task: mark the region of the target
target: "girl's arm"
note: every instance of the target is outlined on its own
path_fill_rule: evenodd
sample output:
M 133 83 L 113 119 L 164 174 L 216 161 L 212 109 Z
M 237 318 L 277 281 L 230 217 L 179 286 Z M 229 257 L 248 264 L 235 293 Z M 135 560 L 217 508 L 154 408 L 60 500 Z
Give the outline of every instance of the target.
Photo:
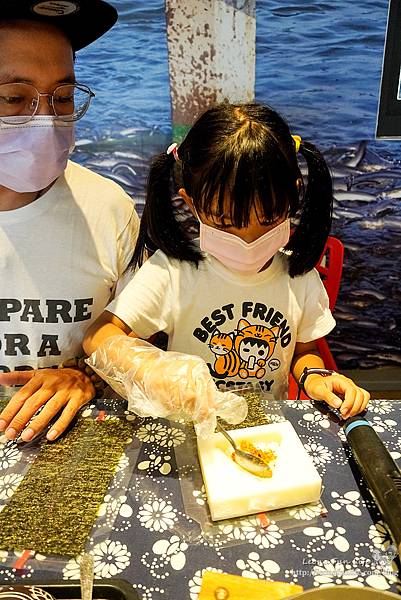
M 115 315 L 108 311 L 104 311 L 91 325 L 86 332 L 83 343 L 83 347 L 87 355 L 89 355 L 96 350 L 98 346 L 108 338 L 117 335 L 131 335 L 131 337 L 137 337 L 125 323 Z
M 305 367 L 312 368 L 326 368 L 322 359 L 321 358 L 315 341 L 305 343 L 296 343 L 291 369 L 292 373 L 297 381 L 298 381 Z M 322 377 L 318 375 L 310 375 L 307 379 L 314 377 Z
M 364 389 L 359 387 L 350 379 L 335 372 L 333 375 L 326 377 L 316 374 L 308 375 L 305 381 L 304 387 L 307 394 L 311 399 L 322 400 L 333 407 L 339 409 L 343 418 L 347 418 L 361 412 L 365 409 L 370 397 L 369 393 Z M 305 343 L 296 343 L 291 369 L 296 380 L 298 381 L 305 367 L 312 368 L 325 368 L 324 362 L 320 356 L 315 341 Z
M 127 324 L 114 314 L 106 310 L 96 319 L 86 332 L 83 343 L 83 347 L 86 353 L 90 355 L 103 345 L 109 338 L 117 336 L 139 338 L 130 328 Z M 118 368 L 128 372 L 136 359 L 138 363 L 136 371 L 136 378 L 141 379 L 144 373 L 151 363 L 153 358 L 151 353 L 144 353 L 139 351 L 140 356 L 138 356 L 138 349 L 133 345 L 131 346 L 119 344 L 108 345 L 107 357 L 108 363 L 113 364 Z M 148 344 L 149 348 L 153 348 L 157 354 L 163 351 Z M 120 351 L 122 346 L 125 351 Z
M 106 310 L 90 327 L 85 336 L 83 344 L 86 353 L 91 355 L 87 362 L 116 391 L 128 400 L 128 408 L 140 416 L 147 416 L 191 420 L 195 423 L 196 430 L 202 435 L 208 435 L 214 431 L 217 415 L 232 423 L 238 423 L 246 417 L 247 408 L 245 399 L 230 392 L 220 392 L 216 387 L 205 362 L 199 357 L 176 352 L 164 351 L 141 339 L 122 320 Z

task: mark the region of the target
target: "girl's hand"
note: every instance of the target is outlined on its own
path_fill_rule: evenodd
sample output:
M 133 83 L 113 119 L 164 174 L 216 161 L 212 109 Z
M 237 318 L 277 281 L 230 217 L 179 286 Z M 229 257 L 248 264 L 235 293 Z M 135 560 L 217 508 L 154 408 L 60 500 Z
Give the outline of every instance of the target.
M 54 440 L 65 430 L 80 408 L 95 396 L 95 389 L 89 377 L 81 371 L 74 369 L 50 369 L 44 369 L 14 372 L 0 375 L 0 385 L 20 385 L 25 384 L 12 398 L 0 415 L 0 431 L 4 431 L 7 439 L 14 440 L 22 430 L 21 438 L 24 442 L 32 439 L 47 426 L 50 421 L 63 409 L 60 416 L 46 436 L 50 440 Z M 30 421 L 39 408 L 45 405 L 39 415 Z M 29 428 L 24 429 L 29 422 Z
M 246 416 L 247 408 L 245 399 L 233 393 L 218 391 L 205 362 L 199 357 L 182 353 L 161 350 L 143 340 L 122 335 L 107 338 L 89 358 L 87 362 L 114 390 L 128 400 L 128 409 L 141 416 L 161 417 L 177 420 L 193 421 L 198 434 L 205 437 L 214 432 L 217 415 L 233 423 L 240 423 Z
M 370 394 L 365 390 L 357 386 L 351 379 L 339 374 L 334 374 L 326 377 L 316 374 L 311 374 L 306 378 L 304 386 L 306 393 L 311 399 L 324 401 L 330 406 L 339 410 L 344 419 L 364 411 L 370 398 Z

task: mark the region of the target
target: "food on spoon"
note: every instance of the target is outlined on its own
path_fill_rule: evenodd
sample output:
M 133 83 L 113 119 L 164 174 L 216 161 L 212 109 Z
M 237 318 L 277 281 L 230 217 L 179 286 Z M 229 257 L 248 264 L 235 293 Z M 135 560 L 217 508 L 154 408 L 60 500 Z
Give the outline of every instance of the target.
M 266 464 L 266 469 L 257 474 L 258 476 L 270 478 L 273 474 L 272 469 L 272 465 L 270 464 L 276 460 L 277 456 L 275 452 L 269 448 L 265 449 L 256 446 L 249 441 L 245 440 L 241 440 L 237 442 L 238 448 L 243 451 L 248 453 L 256 457 Z M 231 455 L 233 461 L 238 463 L 237 458 L 234 452 Z

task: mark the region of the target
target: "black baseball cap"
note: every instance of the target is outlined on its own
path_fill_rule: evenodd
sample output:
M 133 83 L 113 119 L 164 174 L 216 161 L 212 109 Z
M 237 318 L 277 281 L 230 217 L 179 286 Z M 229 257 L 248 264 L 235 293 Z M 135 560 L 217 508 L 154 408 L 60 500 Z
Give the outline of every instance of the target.
M 118 16 L 116 9 L 110 4 L 102 0 L 0 0 L 0 22 L 12 19 L 32 20 L 50 23 L 60 28 L 68 36 L 75 51 L 87 46 L 108 31 L 116 23 Z

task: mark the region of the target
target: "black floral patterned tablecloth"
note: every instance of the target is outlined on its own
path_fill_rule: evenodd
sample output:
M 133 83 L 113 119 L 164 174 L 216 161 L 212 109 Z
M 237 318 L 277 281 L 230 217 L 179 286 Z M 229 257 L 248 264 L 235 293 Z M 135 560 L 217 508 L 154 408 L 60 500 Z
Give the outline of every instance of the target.
M 122 578 L 131 583 L 141 597 L 146 600 L 181 599 L 197 600 L 203 572 L 207 570 L 230 573 L 248 577 L 298 583 L 306 589 L 328 585 L 368 586 L 380 590 L 399 591 L 398 556 L 376 508 L 354 464 L 342 430 L 329 414 L 310 402 L 281 402 L 279 411 L 272 411 L 271 421 L 287 418 L 293 425 L 323 480 L 322 504 L 295 507 L 264 516 L 256 515 L 213 524 L 208 516 L 207 504 L 193 449 L 189 442 L 190 430 L 182 424 L 150 419 L 134 421 L 135 436 L 130 452 L 121 458 L 116 474 L 101 507 L 88 544 L 95 560 L 95 578 Z M 0 551 L 0 582 L 25 581 L 79 580 L 78 560 L 35 555 L 27 560 L 22 571 L 13 568 L 21 553 Z M 372 400 L 367 416 L 397 462 L 401 457 L 401 401 Z M 34 460 L 34 453 L 12 442 L 0 444 L 0 510 L 14 493 L 23 475 L 20 466 Z M 97 412 L 93 406 L 84 410 L 87 417 Z

